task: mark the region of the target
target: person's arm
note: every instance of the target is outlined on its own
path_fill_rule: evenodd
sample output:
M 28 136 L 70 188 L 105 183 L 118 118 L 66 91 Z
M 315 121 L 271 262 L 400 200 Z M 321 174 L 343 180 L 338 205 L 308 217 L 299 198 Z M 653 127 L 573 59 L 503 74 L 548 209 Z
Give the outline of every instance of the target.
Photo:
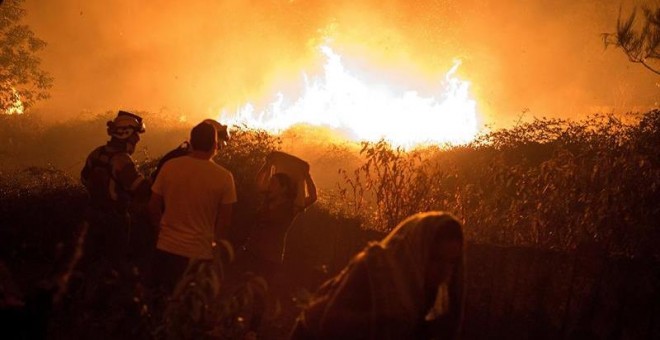
M 299 316 L 290 339 L 333 338 L 369 338 L 371 333 L 372 305 L 370 288 L 370 281 L 366 265 L 363 261 L 364 254 L 361 253 L 339 274 L 322 285 L 314 295 L 310 303 L 303 310 Z
M 217 244 L 219 240 L 228 238 L 229 228 L 231 223 L 232 205 L 234 204 L 221 204 L 218 217 L 216 221 L 215 230 L 215 241 Z
M 229 235 L 229 229 L 231 224 L 232 206 L 237 201 L 237 197 L 234 179 L 232 174 L 228 172 L 228 176 L 226 180 L 227 185 L 225 186 L 219 208 L 218 216 L 216 220 L 215 229 L 215 240 L 217 244 L 220 239 L 227 239 Z
M 264 192 L 267 190 L 268 186 L 268 182 L 270 174 L 271 167 L 271 163 L 267 160 L 261 167 L 258 171 L 256 176 L 255 179 L 257 186 L 257 187 L 260 192 Z
M 89 185 L 89 179 L 91 168 L 91 163 L 88 156 L 85 162 L 84 166 L 81 170 L 80 177 L 81 183 L 86 187 L 90 186 Z
M 114 175 L 121 186 L 126 190 L 132 194 L 135 200 L 142 203 L 147 202 L 150 192 L 151 182 L 139 173 L 131 157 L 126 154 L 119 154 L 112 158 Z
M 162 217 L 163 210 L 164 204 L 164 199 L 162 195 L 152 192 L 150 199 L 148 203 L 148 209 L 150 221 L 153 226 L 159 227 L 160 221 Z
M 311 205 L 315 202 L 317 201 L 317 190 L 314 182 L 309 173 L 306 174 L 305 180 L 307 191 L 307 195 L 305 198 L 305 208 L 309 207 Z

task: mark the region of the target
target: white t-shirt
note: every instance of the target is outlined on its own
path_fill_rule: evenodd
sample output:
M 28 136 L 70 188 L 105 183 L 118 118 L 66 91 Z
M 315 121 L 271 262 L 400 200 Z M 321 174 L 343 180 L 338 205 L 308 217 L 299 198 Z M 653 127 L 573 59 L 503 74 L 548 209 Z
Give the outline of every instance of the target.
M 161 219 L 157 245 L 158 249 L 189 258 L 209 259 L 213 258 L 212 245 L 214 238 L 215 227 L 221 205 L 235 203 L 237 199 L 234 181 L 231 172 L 210 160 L 197 159 L 190 156 L 182 156 L 166 162 L 152 187 L 153 192 L 164 197 L 164 213 Z

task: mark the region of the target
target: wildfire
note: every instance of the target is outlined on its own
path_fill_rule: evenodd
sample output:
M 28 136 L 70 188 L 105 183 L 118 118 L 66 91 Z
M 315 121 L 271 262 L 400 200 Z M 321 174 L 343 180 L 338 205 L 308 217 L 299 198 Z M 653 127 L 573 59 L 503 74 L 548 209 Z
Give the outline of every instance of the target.
M 408 148 L 425 144 L 460 143 L 468 142 L 474 138 L 478 131 L 476 104 L 469 96 L 469 83 L 456 78 L 455 73 L 461 62 L 456 62 L 446 74 L 437 96 L 424 97 L 414 90 L 396 91 L 385 84 L 371 84 L 348 72 L 342 63 L 341 55 L 336 54 L 330 47 L 324 46 L 320 49 L 325 56 L 324 77 L 310 80 L 307 75 L 303 73 L 304 85 L 303 96 L 293 101 L 287 100 L 282 93 L 277 93 L 276 100 L 263 110 L 257 110 L 250 102 L 232 114 L 222 113 L 223 122 L 233 125 L 242 124 L 278 133 L 294 125 L 303 123 L 330 127 L 336 129 L 349 131 L 358 140 L 376 141 L 383 138 L 396 145 Z
M 23 114 L 24 112 L 24 106 L 19 93 L 18 92 L 14 87 L 11 87 L 12 92 L 11 97 L 11 104 L 5 109 L 5 113 L 10 115 L 17 114 Z

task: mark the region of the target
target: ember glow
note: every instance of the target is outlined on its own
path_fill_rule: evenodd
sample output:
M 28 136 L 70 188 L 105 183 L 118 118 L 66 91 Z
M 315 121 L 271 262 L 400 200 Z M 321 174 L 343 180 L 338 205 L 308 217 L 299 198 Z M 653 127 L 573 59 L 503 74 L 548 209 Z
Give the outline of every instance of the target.
M 323 76 L 313 80 L 303 73 L 304 89 L 300 98 L 291 100 L 281 93 L 277 94 L 276 99 L 263 110 L 257 110 L 250 102 L 233 113 L 222 112 L 220 120 L 231 125 L 244 124 L 250 127 L 265 129 L 276 134 L 296 124 L 306 124 L 329 127 L 349 132 L 355 140 L 375 141 L 384 139 L 395 145 L 408 148 L 423 145 L 449 143 L 457 144 L 471 141 L 478 132 L 478 118 L 475 101 L 470 98 L 468 82 L 459 79 L 454 75 L 461 62 L 456 62 L 440 82 L 436 96 L 422 96 L 415 89 L 397 90 L 387 84 L 368 82 L 353 74 L 344 67 L 341 56 L 337 54 L 330 47 L 324 46 L 320 49 L 326 58 Z
M 5 113 L 10 115 L 17 114 L 23 114 L 24 112 L 24 106 L 20 96 L 18 92 L 15 88 L 12 87 L 11 90 L 12 88 L 11 104 L 6 108 Z

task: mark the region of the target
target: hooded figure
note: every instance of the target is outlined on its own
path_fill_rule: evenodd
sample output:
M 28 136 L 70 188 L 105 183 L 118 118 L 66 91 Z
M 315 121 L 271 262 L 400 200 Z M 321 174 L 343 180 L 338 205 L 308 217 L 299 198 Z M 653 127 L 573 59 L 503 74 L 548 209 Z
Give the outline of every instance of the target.
M 449 214 L 438 212 L 428 212 L 414 215 L 403 221 L 381 242 L 372 244 L 353 258 L 346 268 L 336 276 L 322 285 L 298 318 L 292 334 L 292 339 L 453 339 L 458 337 L 462 320 L 464 272 L 462 225 Z

